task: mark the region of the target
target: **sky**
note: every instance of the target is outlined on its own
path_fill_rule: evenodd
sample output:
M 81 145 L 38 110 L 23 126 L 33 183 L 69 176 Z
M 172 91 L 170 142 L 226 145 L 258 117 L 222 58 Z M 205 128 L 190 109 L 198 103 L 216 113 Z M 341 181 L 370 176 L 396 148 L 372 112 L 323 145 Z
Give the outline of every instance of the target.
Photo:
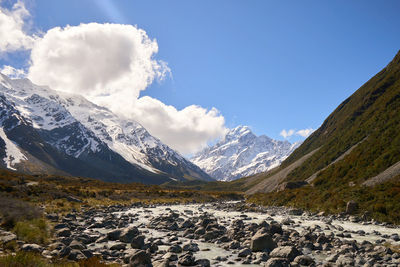
M 81 94 L 96 103 L 106 106 L 115 112 L 138 121 L 154 135 L 183 154 L 191 154 L 224 135 L 228 129 L 241 125 L 248 125 L 256 135 L 264 134 L 274 139 L 294 141 L 302 140 L 321 125 L 324 120 L 336 107 L 389 62 L 400 49 L 400 1 L 377 1 L 266 1 L 262 0 L 246 1 L 225 0 L 179 1 L 67 0 L 30 0 L 22 1 L 0 0 L 0 71 L 12 76 L 27 77 L 37 84 L 49 85 L 54 89 Z

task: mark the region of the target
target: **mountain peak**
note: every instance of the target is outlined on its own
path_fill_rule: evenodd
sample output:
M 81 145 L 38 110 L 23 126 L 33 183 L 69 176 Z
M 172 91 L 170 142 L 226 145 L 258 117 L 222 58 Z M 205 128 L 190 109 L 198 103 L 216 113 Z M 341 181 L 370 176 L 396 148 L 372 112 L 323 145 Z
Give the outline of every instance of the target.
M 248 126 L 243 126 L 241 125 L 229 130 L 225 136 L 223 140 L 224 141 L 228 141 L 232 140 L 239 139 L 245 136 L 252 136 L 256 137 Z
M 245 176 L 251 175 L 268 170 L 277 166 L 298 146 L 293 145 L 286 141 L 279 141 L 271 139 L 265 135 L 257 136 L 250 130 L 250 127 L 241 125 L 229 130 L 223 139 L 212 147 L 209 147 L 198 153 L 191 159 L 193 163 L 199 166 L 212 177 L 221 180 L 233 180 Z

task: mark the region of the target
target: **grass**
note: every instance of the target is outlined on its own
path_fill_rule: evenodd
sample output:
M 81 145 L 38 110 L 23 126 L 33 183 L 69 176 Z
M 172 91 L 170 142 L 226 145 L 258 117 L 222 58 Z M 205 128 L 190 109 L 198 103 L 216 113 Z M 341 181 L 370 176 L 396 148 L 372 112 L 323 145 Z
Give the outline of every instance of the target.
M 366 213 L 368 217 L 380 221 L 396 224 L 400 224 L 400 181 L 396 182 L 388 182 L 372 187 L 357 186 L 351 187 L 339 186 L 335 188 L 323 188 L 310 186 L 296 189 L 292 189 L 279 192 L 274 192 L 266 194 L 259 193 L 251 196 L 246 200 L 249 202 L 263 205 L 276 206 L 286 206 L 300 208 L 317 212 L 322 211 L 331 214 L 345 212 L 347 201 L 353 200 L 357 202 L 359 207 L 358 211 L 358 215 L 362 215 Z
M 22 240 L 28 243 L 44 244 L 48 242 L 49 234 L 48 224 L 47 223 L 45 219 L 41 218 L 37 218 L 30 220 L 17 222 L 13 229 L 19 240 Z
M 55 262 L 51 262 L 50 260 L 44 258 L 37 254 L 19 251 L 18 253 L 0 256 L 0 266 L 5 267 L 116 267 L 121 265 L 113 264 L 109 264 L 103 263 L 96 257 L 95 257 L 77 262 L 68 262 L 61 260 Z

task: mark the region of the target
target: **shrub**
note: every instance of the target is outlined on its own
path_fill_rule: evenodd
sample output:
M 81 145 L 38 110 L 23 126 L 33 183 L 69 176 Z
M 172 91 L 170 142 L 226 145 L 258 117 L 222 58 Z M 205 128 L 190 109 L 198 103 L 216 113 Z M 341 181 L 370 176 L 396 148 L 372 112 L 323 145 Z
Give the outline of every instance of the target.
M 35 218 L 38 218 L 42 216 L 42 212 L 37 208 L 28 203 L 11 197 L 4 193 L 0 195 L 0 213 L 3 217 L 2 226 L 9 230 L 13 228 L 18 221 L 27 220 L 31 220 Z
M 18 238 L 25 241 L 25 242 L 32 243 L 42 244 L 46 243 L 49 236 L 48 235 L 48 231 L 46 222 L 44 219 L 40 218 L 41 219 L 34 219 L 27 221 L 23 221 L 17 222 L 13 230 L 16 234 Z
M 49 267 L 50 265 L 40 256 L 36 254 L 23 252 L 18 252 L 14 255 L 10 254 L 5 256 L 0 257 L 0 266 L 7 267 Z

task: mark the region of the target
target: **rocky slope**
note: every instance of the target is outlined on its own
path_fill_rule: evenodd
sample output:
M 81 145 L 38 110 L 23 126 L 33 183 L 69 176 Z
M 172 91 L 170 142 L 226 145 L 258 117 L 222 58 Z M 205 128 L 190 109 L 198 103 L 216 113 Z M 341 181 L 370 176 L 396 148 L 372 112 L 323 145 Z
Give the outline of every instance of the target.
M 292 144 L 287 141 L 280 141 L 274 140 L 264 135 L 258 136 L 252 133 L 248 126 L 240 126 L 230 130 L 222 140 L 213 146 L 209 147 L 198 153 L 191 158 L 192 162 L 200 167 L 212 177 L 220 180 L 227 181 L 236 179 L 241 177 L 248 176 L 267 171 L 278 166 L 298 145 L 298 143 Z
M 116 115 L 107 109 L 96 105 L 80 96 L 54 91 L 47 87 L 37 86 L 26 79 L 20 79 L 12 80 L 0 74 L 0 110 L 1 114 L 0 127 L 0 156 L 3 160 L 2 165 L 7 168 L 28 172 L 44 172 L 70 174 L 77 176 L 84 176 L 113 181 L 156 183 L 160 183 L 174 179 L 181 180 L 187 178 L 210 180 L 209 176 L 198 167 L 188 161 L 176 152 L 148 133 L 146 129 L 136 122 Z

